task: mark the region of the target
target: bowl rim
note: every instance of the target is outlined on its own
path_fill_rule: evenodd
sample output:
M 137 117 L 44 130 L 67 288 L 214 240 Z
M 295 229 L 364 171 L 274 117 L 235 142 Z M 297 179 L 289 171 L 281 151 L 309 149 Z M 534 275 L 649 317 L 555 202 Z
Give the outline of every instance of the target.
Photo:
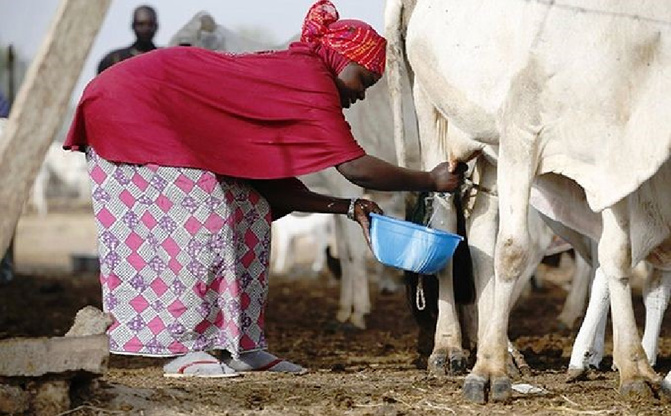
M 408 221 L 403 220 L 388 216 L 375 213 L 370 213 L 371 219 L 371 229 L 374 220 L 379 220 L 386 221 L 391 223 L 418 230 L 438 235 L 451 236 L 449 237 L 457 238 L 461 241 L 463 241 L 464 237 L 458 234 L 436 229 L 421 225 Z

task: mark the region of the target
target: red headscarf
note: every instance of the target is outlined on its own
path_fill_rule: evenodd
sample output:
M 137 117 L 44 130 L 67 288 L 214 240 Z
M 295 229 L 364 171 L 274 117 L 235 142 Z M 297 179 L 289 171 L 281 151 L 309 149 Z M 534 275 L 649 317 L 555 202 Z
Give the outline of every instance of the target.
M 322 45 L 331 50 L 377 74 L 382 75 L 385 67 L 386 40 L 381 36 L 367 23 L 357 20 L 339 20 L 339 15 L 334 5 L 328 0 L 319 0 L 310 8 L 304 21 L 301 37 L 301 42 Z M 334 65 L 337 73 L 349 62 L 335 59 Z

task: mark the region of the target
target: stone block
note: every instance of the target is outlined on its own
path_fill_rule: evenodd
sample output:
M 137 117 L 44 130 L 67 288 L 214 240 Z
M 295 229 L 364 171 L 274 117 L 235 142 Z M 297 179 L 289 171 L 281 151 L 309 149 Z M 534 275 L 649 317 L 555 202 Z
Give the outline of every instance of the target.
M 74 323 L 70 329 L 65 335 L 66 337 L 75 336 L 84 336 L 105 334 L 107 329 L 114 322 L 111 314 L 102 311 L 95 307 L 88 305 L 77 312 Z
M 0 376 L 11 377 L 39 377 L 47 374 L 82 371 L 100 375 L 106 371 L 109 358 L 109 340 L 107 335 L 89 335 L 91 336 L 71 337 L 37 338 L 14 338 L 0 341 Z

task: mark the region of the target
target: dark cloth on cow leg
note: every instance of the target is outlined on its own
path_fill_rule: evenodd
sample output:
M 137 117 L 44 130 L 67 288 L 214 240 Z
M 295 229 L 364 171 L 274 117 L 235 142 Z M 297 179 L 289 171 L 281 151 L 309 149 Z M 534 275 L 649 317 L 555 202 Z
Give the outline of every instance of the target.
M 476 294 L 472 260 L 468 240 L 466 229 L 466 222 L 463 203 L 463 196 L 459 190 L 453 194 L 453 201 L 457 217 L 457 233 L 465 239 L 457 246 L 452 260 L 453 274 L 453 287 L 455 298 L 455 302 L 459 304 L 471 304 L 475 302 Z

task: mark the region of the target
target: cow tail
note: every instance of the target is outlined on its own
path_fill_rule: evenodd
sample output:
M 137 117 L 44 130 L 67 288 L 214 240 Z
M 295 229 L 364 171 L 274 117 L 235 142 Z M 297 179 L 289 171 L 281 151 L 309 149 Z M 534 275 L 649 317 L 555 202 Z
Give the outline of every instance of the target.
M 405 145 L 402 94 L 402 78 L 405 65 L 405 60 L 402 19 L 403 13 L 403 5 L 401 0 L 388 0 L 385 7 L 385 36 L 387 40 L 386 73 L 387 83 L 390 95 L 393 120 L 393 134 L 397 160 L 397 164 L 402 167 L 407 167 L 407 154 Z

